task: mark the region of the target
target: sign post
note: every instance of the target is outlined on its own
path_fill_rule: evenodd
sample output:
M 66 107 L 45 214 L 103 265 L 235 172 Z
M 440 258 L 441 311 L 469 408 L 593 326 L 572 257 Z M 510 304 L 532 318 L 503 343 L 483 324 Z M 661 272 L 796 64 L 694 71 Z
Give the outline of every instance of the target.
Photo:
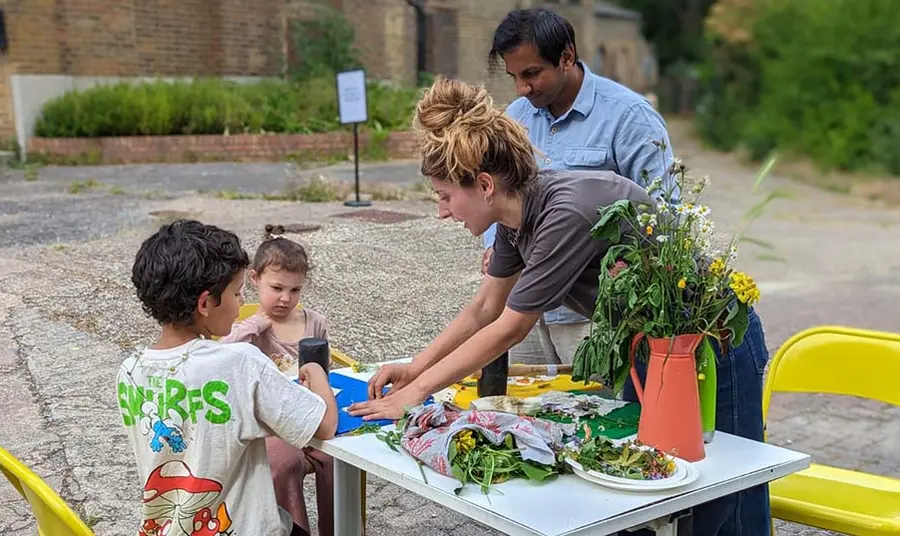
M 352 124 L 353 130 L 355 181 L 355 200 L 348 200 L 343 203 L 347 206 L 357 207 L 370 206 L 372 201 L 360 199 L 359 182 L 359 152 L 358 129 L 359 123 L 364 123 L 368 121 L 367 108 L 366 75 L 364 69 L 355 69 L 337 73 L 336 82 L 340 123 L 343 125 Z

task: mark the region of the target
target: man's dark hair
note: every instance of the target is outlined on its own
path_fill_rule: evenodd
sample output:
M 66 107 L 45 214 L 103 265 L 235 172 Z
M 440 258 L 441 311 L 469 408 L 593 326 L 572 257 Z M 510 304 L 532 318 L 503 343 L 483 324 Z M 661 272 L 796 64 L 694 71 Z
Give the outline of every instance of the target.
M 526 43 L 534 44 L 537 48 L 541 57 L 554 66 L 558 66 L 563 53 L 567 47 L 571 46 L 575 55 L 575 60 L 578 61 L 574 30 L 572 26 L 565 18 L 550 10 L 543 8 L 533 8 L 529 9 L 519 9 L 509 12 L 496 29 L 493 38 L 492 48 L 489 54 L 489 63 L 493 66 L 497 66 L 502 56 Z
M 234 233 L 193 220 L 179 220 L 163 226 L 154 234 L 144 241 L 136 255 L 132 271 L 132 280 L 145 312 L 160 323 L 182 326 L 190 325 L 193 321 L 200 295 L 206 290 L 219 304 L 223 292 L 239 272 L 249 266 L 249 257 L 241 246 L 239 239 Z

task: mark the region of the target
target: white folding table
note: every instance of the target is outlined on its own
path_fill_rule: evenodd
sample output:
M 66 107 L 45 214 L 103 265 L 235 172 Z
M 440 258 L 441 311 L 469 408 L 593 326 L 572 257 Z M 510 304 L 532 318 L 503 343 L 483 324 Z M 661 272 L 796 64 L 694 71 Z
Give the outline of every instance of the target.
M 563 475 L 542 484 L 517 478 L 493 487 L 498 491 L 485 496 L 477 486 L 470 485 L 458 496 L 453 492 L 460 482 L 418 464 L 408 453 L 393 451 L 373 434 L 340 437 L 326 441 L 314 441 L 310 445 L 335 458 L 335 526 L 337 536 L 359 536 L 363 534 L 362 487 L 363 472 L 370 473 L 509 535 L 534 536 L 572 536 L 603 535 L 651 524 L 658 534 L 675 535 L 677 526 L 669 520 L 671 515 L 726 495 L 780 478 L 809 467 L 810 457 L 805 454 L 723 433 L 717 431 L 714 441 L 706 446 L 706 459 L 695 463 L 700 473 L 698 480 L 682 488 L 659 492 L 632 492 L 618 491 L 588 482 L 574 475 Z

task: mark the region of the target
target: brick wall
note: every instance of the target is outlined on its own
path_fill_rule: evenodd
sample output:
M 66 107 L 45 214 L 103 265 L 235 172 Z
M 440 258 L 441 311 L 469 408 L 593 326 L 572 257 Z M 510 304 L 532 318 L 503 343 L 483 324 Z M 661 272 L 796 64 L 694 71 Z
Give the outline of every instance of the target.
M 6 13 L 10 45 L 6 60 L 21 74 L 61 74 L 103 76 L 170 75 L 240 75 L 249 76 L 273 74 L 277 73 L 281 34 L 277 31 L 285 0 L 158 0 L 151 2 L 123 2 L 119 0 L 57 0 L 8 2 Z
M 352 156 L 352 134 L 344 132 L 304 135 L 231 135 L 120 137 L 114 138 L 31 138 L 28 143 L 30 155 L 53 162 L 64 163 L 117 164 L 162 162 L 225 161 L 270 161 L 282 159 L 292 155 L 311 158 L 330 156 Z M 390 158 L 417 158 L 417 144 L 415 134 L 408 132 L 395 132 L 388 135 L 382 146 Z M 360 133 L 360 152 L 365 151 L 369 143 L 369 136 Z
M 0 96 L 9 94 L 9 76 L 13 74 L 56 74 L 80 76 L 265 76 L 278 74 L 283 41 L 281 27 L 287 0 L 164 0 L 125 2 L 118 0 L 30 0 L 4 3 L 10 48 L 3 60 Z M 0 138 L 13 135 L 12 105 L 7 97 L 0 105 Z

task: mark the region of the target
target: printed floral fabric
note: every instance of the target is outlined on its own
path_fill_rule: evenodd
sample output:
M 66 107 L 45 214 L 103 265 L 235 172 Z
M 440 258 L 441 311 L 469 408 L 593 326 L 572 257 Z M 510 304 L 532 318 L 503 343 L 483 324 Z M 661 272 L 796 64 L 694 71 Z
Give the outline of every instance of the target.
M 464 410 L 449 403 L 436 403 L 416 409 L 408 418 L 401 443 L 407 452 L 436 471 L 447 476 L 452 476 L 450 461 L 448 455 L 450 443 L 458 432 L 467 429 L 480 432 L 489 442 L 500 445 L 508 434 L 513 436 L 524 460 L 549 465 L 555 464 L 554 447 L 558 449 L 562 444 L 563 430 L 559 424 L 531 417 L 493 411 Z

